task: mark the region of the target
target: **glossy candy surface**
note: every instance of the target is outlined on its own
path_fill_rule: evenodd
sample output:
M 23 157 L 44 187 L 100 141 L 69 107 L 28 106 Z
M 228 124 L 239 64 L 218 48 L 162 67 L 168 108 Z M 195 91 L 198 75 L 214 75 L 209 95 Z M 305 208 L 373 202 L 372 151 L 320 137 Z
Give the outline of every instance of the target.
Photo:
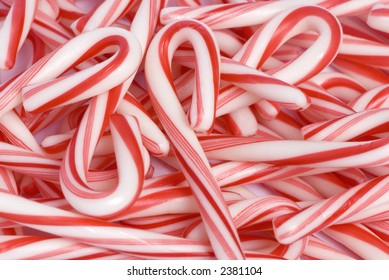
M 0 0 L 0 259 L 335 259 L 389 259 L 389 11 L 389 1 L 385 0 L 308 0 L 294 1 L 176 0 L 81 1 L 73 0 Z

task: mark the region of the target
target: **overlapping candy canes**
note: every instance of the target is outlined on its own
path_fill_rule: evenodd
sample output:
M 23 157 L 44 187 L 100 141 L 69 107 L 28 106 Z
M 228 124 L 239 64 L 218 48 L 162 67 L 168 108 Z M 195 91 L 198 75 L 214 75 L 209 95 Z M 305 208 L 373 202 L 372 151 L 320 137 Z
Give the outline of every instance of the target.
M 388 103 L 389 65 L 387 0 L 347 1 L 213 1 L 181 0 L 171 3 L 159 0 L 99 1 L 47 0 L 34 1 L 2 0 L 0 6 L 2 43 L 0 50 L 0 259 L 378 259 L 389 259 L 388 189 L 389 159 Z
M 202 216 L 212 245 L 217 257 L 235 259 L 244 257 L 240 245 L 238 236 L 224 201 L 221 197 L 218 185 L 210 170 L 207 160 L 192 129 L 199 131 L 206 131 L 212 128 L 219 80 L 219 56 L 215 40 L 207 26 L 195 21 L 187 20 L 168 25 L 155 36 L 150 46 L 146 57 L 145 72 L 149 91 L 153 105 L 171 141 L 184 173 L 199 204 L 200 212 Z M 187 40 L 191 41 L 197 56 L 196 79 L 195 91 L 193 95 L 189 124 L 179 103 L 172 85 L 170 63 L 174 51 L 180 44 Z

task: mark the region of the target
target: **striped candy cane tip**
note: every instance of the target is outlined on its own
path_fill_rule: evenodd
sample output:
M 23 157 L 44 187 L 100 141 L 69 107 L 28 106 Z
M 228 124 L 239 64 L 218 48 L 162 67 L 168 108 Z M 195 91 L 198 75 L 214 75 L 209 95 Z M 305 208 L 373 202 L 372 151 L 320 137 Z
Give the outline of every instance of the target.
M 0 69 L 7 70 L 11 69 L 15 63 L 17 54 L 25 40 L 30 30 L 34 17 L 36 11 L 38 7 L 38 0 L 26 1 L 16 0 L 12 3 L 8 3 L 12 5 L 11 6 L 5 19 L 0 29 L 0 35 L 2 39 L 2 44 L 0 48 Z
M 92 97 L 118 86 L 131 76 L 137 70 L 141 57 L 141 49 L 138 40 L 129 32 L 118 28 L 110 27 L 106 27 L 82 34 L 74 38 L 50 54 L 42 60 L 36 66 L 40 71 L 34 70 L 35 75 L 29 78 L 29 82 L 35 82 L 34 85 L 23 86 L 23 106 L 28 111 L 36 113 L 46 111 L 52 108 L 80 101 L 86 98 Z M 88 57 L 112 51 L 116 53 L 107 60 L 86 70 L 77 72 L 55 80 L 55 78 L 73 67 L 75 62 L 77 64 Z M 59 63 L 63 67 L 51 68 L 62 60 L 64 55 L 69 57 L 66 63 Z M 43 98 L 50 92 L 51 99 Z M 83 48 L 77 48 L 77 46 L 82 44 Z
M 138 197 L 142 186 L 145 172 L 144 168 L 139 128 L 137 121 L 133 117 L 117 114 L 113 114 L 110 118 L 110 125 L 118 170 L 118 184 L 110 189 L 101 192 L 88 190 L 84 182 L 80 181 L 77 169 L 77 161 L 74 161 L 72 155 L 76 147 L 72 144 L 70 144 L 67 157 L 65 157 L 65 162 L 61 169 L 61 185 L 65 196 L 72 206 L 82 213 L 107 219 L 111 219 L 129 209 Z

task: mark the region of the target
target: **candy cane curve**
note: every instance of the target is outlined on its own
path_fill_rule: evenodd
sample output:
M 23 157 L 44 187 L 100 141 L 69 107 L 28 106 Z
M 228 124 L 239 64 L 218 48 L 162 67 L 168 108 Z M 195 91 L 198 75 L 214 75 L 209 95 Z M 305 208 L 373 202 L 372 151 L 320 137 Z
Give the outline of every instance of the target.
M 34 113 L 45 111 L 54 107 L 69 104 L 98 95 L 122 83 L 137 70 L 137 64 L 132 62 L 140 60 L 141 52 L 137 39 L 129 32 L 118 28 L 110 27 L 106 27 L 82 34 L 74 38 L 44 58 L 33 66 L 15 81 L 3 90 L 2 94 L 8 97 L 10 104 L 3 104 L 2 108 L 10 106 L 18 102 L 17 94 L 21 87 L 23 87 L 23 105 L 26 110 Z M 114 55 L 99 64 L 95 65 L 83 70 L 58 79 L 54 79 L 65 71 L 89 57 L 101 54 L 102 51 L 106 52 L 115 51 Z M 71 54 L 64 63 L 63 56 Z M 60 63 L 61 67 L 53 68 L 56 63 Z M 75 47 L 80 45 L 84 47 Z
M 310 30 L 318 32 L 317 40 L 302 54 L 297 58 L 292 61 L 286 66 L 282 66 L 278 69 L 271 69 L 272 76 L 288 83 L 297 84 L 308 79 L 318 73 L 323 69 L 333 60 L 337 53 L 341 43 L 342 34 L 340 24 L 336 18 L 326 10 L 315 6 L 306 6 L 286 11 L 276 16 L 259 29 L 254 34 L 244 45 L 234 57 L 245 64 L 258 69 L 277 48 L 290 38 L 300 33 Z
M 150 45 L 145 64 L 145 73 L 153 105 L 172 143 L 176 154 L 179 158 L 185 175 L 199 203 L 200 212 L 204 220 L 211 243 L 218 258 L 243 258 L 243 254 L 240 248 L 238 237 L 225 203 L 221 197 L 219 188 L 216 181 L 211 173 L 207 160 L 192 130 L 189 125 L 172 88 L 170 64 L 173 52 L 182 41 L 188 40 L 192 43 L 199 56 L 196 74 L 196 90 L 192 103 L 196 110 L 191 110 L 191 124 L 197 130 L 207 130 L 211 128 L 215 112 L 215 105 L 219 76 L 219 58 L 214 38 L 207 27 L 196 21 L 179 21 L 166 26 L 155 36 Z M 203 96 L 206 90 L 209 96 Z M 168 93 L 170 98 L 165 98 Z
M 121 115 L 112 115 L 110 124 L 113 140 L 118 169 L 118 181 L 117 185 L 107 189 L 107 185 L 102 191 L 97 191 L 90 188 L 86 176 L 92 156 L 89 145 L 93 147 L 93 143 L 81 141 L 86 134 L 87 138 L 89 134 L 82 131 L 87 130 L 94 131 L 87 122 L 90 118 L 83 118 L 83 121 L 69 145 L 64 159 L 64 163 L 61 169 L 61 188 L 66 198 L 73 207 L 82 213 L 92 216 L 106 218 L 113 218 L 127 209 L 133 204 L 138 197 L 143 184 L 144 170 L 138 125 L 135 119 Z M 86 113 L 86 117 L 95 115 L 94 110 L 100 110 L 98 102 L 95 102 Z M 83 155 L 84 160 L 78 161 L 73 157 L 77 154 Z M 96 136 L 89 136 L 90 141 L 94 141 Z M 99 128 L 100 124 L 97 120 L 93 120 Z M 77 137 L 81 134 L 83 137 Z
M 119 184 L 104 195 L 101 193 L 97 195 L 102 199 L 96 199 L 96 194 L 91 194 L 86 186 L 88 185 L 87 174 L 93 151 L 98 139 L 105 128 L 107 117 L 114 111 L 124 95 L 123 93 L 132 81 L 133 77 L 132 73 L 128 80 L 118 89 L 117 96 L 112 98 L 106 94 L 101 95 L 93 99 L 82 120 L 83 124 L 73 137 L 64 160 L 64 164 L 61 170 L 62 178 L 61 184 L 65 195 L 74 207 L 78 209 L 80 212 L 95 216 L 113 219 L 117 215 L 121 214 L 130 208 L 140 194 L 140 190 L 143 184 L 143 178 L 144 174 L 147 169 L 148 154 L 144 153 L 137 125 L 134 120 L 127 118 L 127 121 L 120 120 L 118 116 L 115 117 L 116 121 L 124 127 L 128 127 L 127 135 L 123 134 L 112 121 L 111 123 L 112 129 L 117 130 L 116 134 L 121 136 L 117 138 L 116 146 L 125 146 L 130 154 L 124 157 L 117 149 L 115 153 L 117 161 L 119 176 Z M 133 35 L 140 39 L 141 51 L 144 52 L 150 39 L 150 35 L 154 30 L 156 23 L 155 21 L 151 22 L 145 31 L 140 25 L 139 20 L 139 14 L 146 13 L 152 14 L 158 12 L 162 4 L 161 1 L 144 1 L 139 8 L 131 28 L 135 33 Z M 80 150 L 84 150 L 84 155 L 81 161 L 76 161 L 76 156 Z M 137 69 L 141 60 L 133 61 L 133 67 Z M 95 122 L 89 128 L 87 122 L 100 119 Z M 129 177 L 123 174 L 132 174 L 132 182 L 127 180 Z M 104 206 L 99 209 L 106 209 L 98 212 L 96 205 Z M 146 38 L 139 34 L 142 30 L 147 35 Z M 89 206 L 85 207 L 84 200 L 89 201 Z M 84 138 L 90 139 L 90 143 L 85 143 Z M 126 161 L 134 164 L 125 164 Z M 126 144 L 124 145 L 119 143 L 122 141 Z

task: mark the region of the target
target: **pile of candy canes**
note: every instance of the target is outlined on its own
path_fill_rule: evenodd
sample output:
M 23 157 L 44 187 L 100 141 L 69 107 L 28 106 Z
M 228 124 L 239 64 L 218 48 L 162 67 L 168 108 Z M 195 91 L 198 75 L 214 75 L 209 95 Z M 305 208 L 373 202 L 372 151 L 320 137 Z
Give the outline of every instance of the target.
M 88 1 L 66 0 L 0 0 L 0 259 L 385 259 L 389 258 L 389 0 L 326 0 L 272 1 L 218 0 L 205 2 L 197 0 L 122 0 Z

